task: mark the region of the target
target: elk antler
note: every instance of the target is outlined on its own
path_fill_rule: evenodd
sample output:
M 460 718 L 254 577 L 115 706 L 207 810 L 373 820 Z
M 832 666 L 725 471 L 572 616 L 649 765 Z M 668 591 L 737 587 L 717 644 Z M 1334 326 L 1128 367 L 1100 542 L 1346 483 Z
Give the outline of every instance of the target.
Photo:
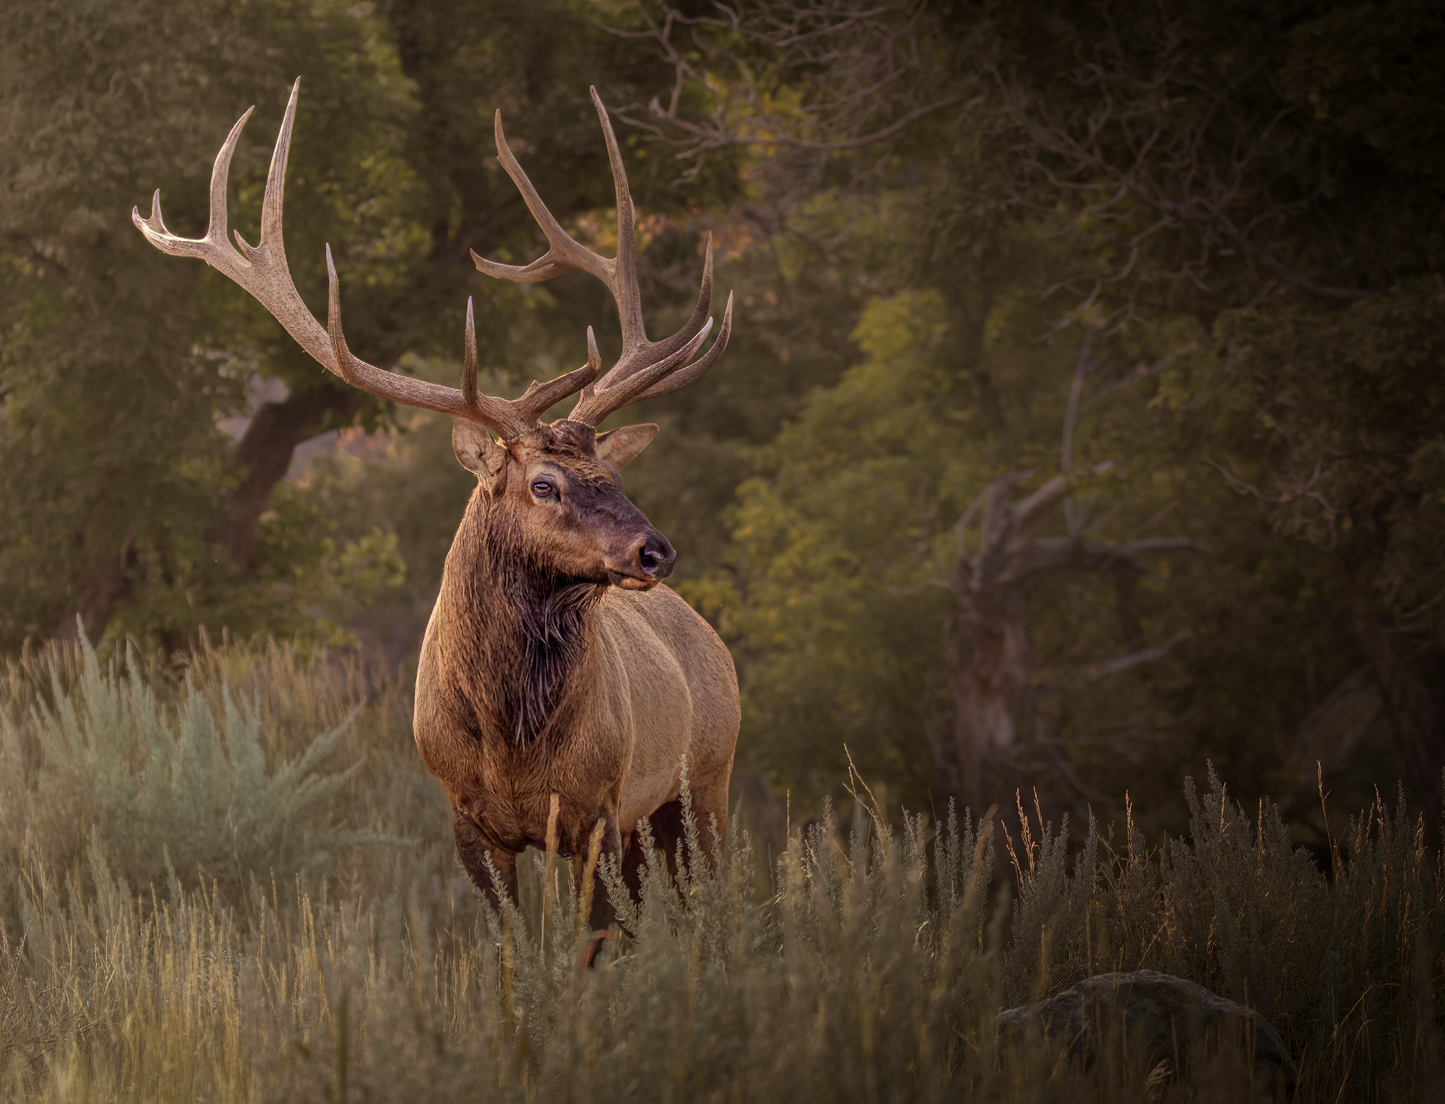
M 294 84 L 274 150 L 264 193 L 259 244 L 253 248 L 235 231 L 239 253 L 228 244 L 226 195 L 229 167 L 239 136 L 255 107 L 249 108 L 235 124 L 217 156 L 211 178 L 209 223 L 204 237 L 192 240 L 169 233 L 162 220 L 159 189 L 154 193 L 151 217 L 143 219 L 133 207 L 133 221 L 151 243 L 170 255 L 199 257 L 243 288 L 267 309 L 305 350 L 325 368 L 358 388 L 381 398 L 478 422 L 510 440 L 523 435 L 547 408 L 588 384 L 596 376 L 601 361 L 590 328 L 588 364 L 540 386 L 535 380 L 520 399 L 509 401 L 476 393 L 476 353 L 472 306 L 468 300 L 464 386 L 461 390 L 385 371 L 351 355 L 341 330 L 338 281 L 328 245 L 326 252 L 329 283 L 328 325 L 324 329 L 307 308 L 296 289 L 287 263 L 282 232 L 284 180 L 300 84 L 299 77 Z
M 507 400 L 479 393 L 476 387 L 477 357 L 472 298 L 468 296 L 464 340 L 463 386 L 461 390 L 416 380 L 377 369 L 349 353 L 341 326 L 339 284 L 328 244 L 326 251 L 329 287 L 327 328 L 331 345 L 344 378 L 357 387 L 384 398 L 463 417 L 491 428 L 507 441 L 518 439 L 536 424 L 541 414 L 560 400 L 579 390 L 596 376 L 601 363 L 592 330 L 588 328 L 589 362 L 580 368 L 540 385 L 535 379 L 519 399 Z M 419 400 L 408 385 L 420 385 L 430 390 Z M 434 403 L 438 398 L 445 401 L 445 407 Z
M 478 270 L 496 278 L 525 283 L 539 282 L 579 269 L 597 278 L 609 289 L 617 305 L 622 333 L 622 354 L 602 379 L 585 387 L 569 419 L 595 427 L 610 414 L 631 403 L 671 393 L 703 375 L 725 350 L 732 327 L 732 297 L 731 292 L 716 341 L 700 359 L 688 365 L 711 331 L 712 321 L 708 314 L 712 289 L 712 259 L 711 234 L 707 239 L 700 295 L 692 316 L 680 330 L 660 342 L 648 341 L 643 322 L 633 237 L 634 209 L 619 149 L 607 112 L 594 86 L 589 90 L 603 128 L 615 187 L 618 224 L 617 258 L 609 260 L 586 248 L 566 233 L 548 210 L 508 146 L 503 131 L 500 109 L 496 112 L 494 129 L 499 161 L 515 183 L 550 247 L 544 256 L 524 266 L 510 266 L 486 260 L 472 250 L 471 256 Z

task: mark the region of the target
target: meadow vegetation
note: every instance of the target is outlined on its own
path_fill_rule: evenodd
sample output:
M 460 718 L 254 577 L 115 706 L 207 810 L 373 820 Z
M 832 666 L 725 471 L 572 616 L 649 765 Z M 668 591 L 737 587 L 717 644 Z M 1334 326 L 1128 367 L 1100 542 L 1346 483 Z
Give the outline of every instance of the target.
M 1248 1061 L 1226 1050 L 1194 1065 L 1188 1082 L 1131 1058 L 1124 1039 L 1088 1070 L 1036 1038 L 1013 1052 L 995 1042 L 994 1015 L 1110 969 L 1154 968 L 1190 978 L 1259 1010 L 1280 1030 L 1300 1065 L 1299 1100 L 1426 1100 L 1441 1071 L 1439 1016 L 1445 909 L 1439 851 L 1409 809 L 1382 801 L 1336 827 L 1326 873 L 1292 841 L 1271 805 L 1243 809 L 1216 776 L 1185 784 L 1191 826 L 1185 838 L 1146 840 L 1131 819 L 1114 828 L 1044 824 L 1024 814 L 1022 835 L 964 810 L 929 818 L 879 809 L 860 779 L 846 814 L 825 810 L 764 849 L 739 825 L 715 869 L 686 845 L 680 896 L 656 864 L 637 907 L 612 883 L 630 937 L 614 931 L 591 971 L 576 966 L 584 933 L 564 864 L 540 854 L 525 872 L 521 907 L 496 916 L 456 874 L 443 800 L 410 748 L 406 688 L 356 659 L 278 645 L 205 644 L 182 666 L 131 650 L 100 661 L 86 646 L 52 646 L 6 666 L 1 778 L 3 905 L 0 1083 L 12 1100 L 913 1100 L 1239 1099 Z M 210 763 L 211 782 L 195 789 L 194 763 Z

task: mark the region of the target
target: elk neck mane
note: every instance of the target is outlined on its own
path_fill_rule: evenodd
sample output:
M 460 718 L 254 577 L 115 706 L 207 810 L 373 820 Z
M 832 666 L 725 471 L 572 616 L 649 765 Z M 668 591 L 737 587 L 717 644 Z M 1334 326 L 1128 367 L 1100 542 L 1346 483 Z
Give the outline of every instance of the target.
M 590 636 L 592 612 L 608 585 L 562 577 L 523 549 L 514 528 L 501 519 L 480 487 L 474 494 L 447 560 L 438 609 L 443 661 L 450 676 L 442 682 L 452 689 L 448 710 L 477 735 L 498 734 L 520 749 L 534 744 L 558 713 L 576 708 L 574 693 Z

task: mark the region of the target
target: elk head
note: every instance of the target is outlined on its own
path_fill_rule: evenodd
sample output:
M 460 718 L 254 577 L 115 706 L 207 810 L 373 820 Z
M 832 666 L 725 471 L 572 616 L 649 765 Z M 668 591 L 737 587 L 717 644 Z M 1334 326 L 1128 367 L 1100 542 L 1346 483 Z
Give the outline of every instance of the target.
M 491 528 L 511 536 L 510 548 L 499 551 L 540 573 L 563 581 L 611 584 L 627 589 L 648 590 L 671 572 L 676 555 L 671 545 L 624 494 L 618 472 L 657 433 L 655 424 L 634 425 L 598 434 L 588 425 L 567 419 L 533 427 L 514 442 L 497 441 L 486 428 L 460 418 L 453 424 L 453 448 L 460 463 L 478 476 L 481 492 L 490 499 L 489 512 L 498 523 Z M 473 365 L 474 346 L 468 341 L 468 359 Z
M 227 240 L 226 184 L 231 157 L 252 107 L 237 121 L 216 158 L 211 181 L 209 225 L 203 238 L 186 240 L 165 229 L 157 190 L 149 219 L 133 208 L 133 221 L 152 244 L 169 254 L 201 257 L 254 296 L 323 367 L 364 391 L 400 403 L 454 416 L 453 445 L 460 464 L 476 474 L 492 510 L 504 514 L 517 538 L 516 553 L 550 574 L 575 582 L 608 583 L 630 589 L 648 589 L 670 573 L 676 552 L 623 494 L 618 471 L 652 439 L 658 427 L 647 423 L 597 434 L 596 427 L 609 415 L 634 402 L 669 394 L 703 375 L 724 351 L 732 328 L 731 293 L 718 335 L 707 352 L 693 360 L 711 331 L 712 251 L 708 236 L 699 298 L 689 321 L 672 336 L 653 343 L 645 335 L 635 263 L 634 210 L 616 138 L 595 87 L 590 90 L 606 142 L 615 188 L 619 232 L 616 258 L 603 258 L 568 235 L 547 209 L 506 143 L 499 110 L 494 126 L 498 157 L 550 244 L 547 254 L 525 266 L 501 265 L 470 254 L 480 272 L 516 282 L 540 282 L 577 269 L 589 273 L 608 287 L 618 307 L 623 349 L 617 362 L 599 379 L 600 356 L 589 326 L 587 364 L 541 385 L 534 381 L 520 398 L 509 400 L 478 393 L 476 344 L 471 299 L 467 304 L 462 388 L 458 389 L 397 375 L 362 361 L 349 351 L 342 329 L 339 283 L 328 245 L 328 325 L 323 329 L 298 295 L 287 265 L 282 230 L 284 179 L 300 81 L 296 80 L 273 153 L 264 196 L 259 244 L 252 247 L 236 232 L 237 253 Z M 580 394 L 572 413 L 548 425 L 539 420 L 545 411 L 571 394 Z

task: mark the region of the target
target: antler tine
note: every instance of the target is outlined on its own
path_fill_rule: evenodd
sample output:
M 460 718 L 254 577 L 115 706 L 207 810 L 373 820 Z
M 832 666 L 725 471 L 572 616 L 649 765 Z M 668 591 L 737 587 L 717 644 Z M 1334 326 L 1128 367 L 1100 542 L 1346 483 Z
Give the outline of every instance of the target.
M 534 422 L 552 406 L 591 383 L 600 369 L 601 360 L 592 329 L 589 325 L 587 334 L 588 340 L 588 362 L 581 367 L 543 384 L 533 381 L 524 394 L 512 403 L 529 422 Z
M 680 389 L 704 375 L 726 349 L 731 334 L 733 297 L 730 293 L 718 336 L 706 353 L 694 363 L 687 364 L 711 331 L 712 319 L 708 319 L 700 330 L 682 349 L 661 361 L 625 379 L 618 380 L 610 387 L 589 388 L 584 391 L 569 419 L 596 426 L 612 413 L 634 402 L 660 397 Z
M 614 381 L 628 376 L 675 351 L 695 336 L 707 313 L 711 284 L 711 253 L 709 249 L 705 265 L 703 301 L 680 332 L 657 344 L 647 341 L 642 315 L 632 232 L 635 221 L 635 211 L 619 146 L 607 112 L 595 88 L 589 89 L 601 123 L 613 178 L 618 217 L 618 255 L 610 260 L 581 245 L 564 231 L 538 194 L 506 141 L 499 110 L 496 114 L 494 131 L 500 162 L 514 182 L 550 245 L 546 255 L 522 267 L 491 262 L 472 251 L 473 264 L 482 272 L 496 278 L 525 283 L 539 282 L 580 269 L 604 282 L 617 304 L 623 339 L 623 354 L 605 378 Z
M 724 352 L 730 338 L 732 326 L 733 295 L 730 291 L 718 336 L 704 356 L 683 368 L 668 374 L 631 401 L 640 401 L 659 397 L 676 391 L 700 378 Z
M 500 108 L 495 114 L 494 133 L 499 161 L 517 186 L 526 205 L 550 244 L 546 255 L 524 266 L 511 266 L 489 261 L 471 250 L 474 265 L 485 274 L 515 282 L 541 282 L 580 268 L 605 283 L 617 303 L 623 338 L 623 358 L 609 373 L 609 377 L 625 364 L 630 368 L 621 374 L 628 375 L 645 361 L 633 354 L 650 350 L 643 323 L 632 233 L 635 222 L 635 212 L 619 148 L 610 119 L 594 86 L 589 91 L 601 123 L 613 178 L 618 221 L 618 254 L 612 261 L 581 245 L 560 226 L 530 181 L 505 139 Z
M 328 244 L 326 252 L 329 283 L 328 310 L 328 333 L 344 379 L 358 388 L 396 402 L 467 419 L 485 425 L 507 441 L 517 440 L 536 424 L 539 415 L 556 402 L 583 387 L 595 376 L 601 360 L 589 335 L 589 362 L 582 367 L 540 385 L 535 380 L 518 400 L 507 400 L 478 392 L 476 379 L 478 365 L 473 300 L 468 298 L 464 334 L 464 354 L 461 390 L 384 371 L 355 357 L 346 345 L 340 315 L 339 283 Z
M 652 347 L 653 355 L 667 356 L 687 342 L 700 330 L 709 314 L 713 284 L 713 261 L 712 234 L 709 230 L 705 236 L 704 265 L 699 294 L 694 310 L 686 324 L 673 335 L 656 343 Z
M 299 77 L 290 97 L 273 156 L 263 202 L 262 233 L 259 245 L 253 248 L 236 234 L 241 253 L 226 242 L 227 222 L 226 195 L 230 163 L 242 129 L 255 108 L 248 109 L 232 128 L 215 161 L 210 186 L 210 211 L 207 232 L 201 239 L 186 239 L 166 230 L 160 213 L 159 190 L 154 194 L 152 217 L 142 220 L 136 207 L 132 214 L 134 223 L 154 246 L 171 255 L 200 257 L 254 296 L 310 355 L 331 372 L 340 374 L 327 334 L 302 301 L 287 268 L 281 229 L 281 211 L 285 168 L 299 91 Z
M 327 333 L 334 357 L 340 369 L 338 374 L 353 386 L 372 394 L 408 405 L 490 424 L 490 419 L 485 416 L 485 407 L 467 403 L 461 390 L 407 377 L 383 370 L 354 356 L 347 346 L 341 322 L 339 283 L 329 244 L 325 247 L 328 278 L 328 310 Z M 509 420 L 491 427 L 504 434 L 511 428 Z
M 730 291 L 722 328 L 717 339 L 703 359 L 683 368 L 705 340 L 712 327 L 712 320 L 708 316 L 713 281 L 712 258 L 712 239 L 710 231 L 705 238 L 704 270 L 698 301 L 688 322 L 675 334 L 660 342 L 648 344 L 631 357 L 626 355 L 595 385 L 584 390 L 569 418 L 595 426 L 612 413 L 633 402 L 668 394 L 701 377 L 725 350 L 731 330 L 733 296 Z
M 618 238 L 617 253 L 613 266 L 612 292 L 618 308 L 623 341 L 623 357 L 610 373 L 609 377 L 627 360 L 629 353 L 648 346 L 642 315 L 633 236 L 635 224 L 635 212 L 625 169 L 610 118 L 595 87 L 589 85 L 589 92 L 602 128 L 614 185 Z
M 486 260 L 474 251 L 470 251 L 474 263 L 480 271 L 495 278 L 524 283 L 540 282 L 579 269 L 588 272 L 612 289 L 614 280 L 614 263 L 580 244 L 563 230 L 543 201 L 512 152 L 505 137 L 499 108 L 494 116 L 494 135 L 500 162 L 517 187 L 527 207 L 549 242 L 549 251 L 542 257 L 524 266 L 512 266 Z
M 515 439 L 525 432 L 533 420 L 520 418 L 508 402 L 478 392 L 476 382 L 478 361 L 472 297 L 468 296 L 465 322 L 462 398 L 471 420 L 478 421 L 492 429 L 506 439 Z
M 603 132 L 614 182 L 618 221 L 617 258 L 609 260 L 575 242 L 552 216 L 507 144 L 498 110 L 494 128 L 499 160 L 515 184 L 550 245 L 546 255 L 524 266 L 502 265 L 471 253 L 477 269 L 493 277 L 518 282 L 538 282 L 582 268 L 606 284 L 617 305 L 622 332 L 622 352 L 617 362 L 596 384 L 585 387 L 569 419 L 595 425 L 612 412 L 638 399 L 670 393 L 701 376 L 724 351 L 731 329 L 731 294 L 720 335 L 703 359 L 679 372 L 702 344 L 713 325 L 708 317 L 713 283 L 713 259 L 711 233 L 706 238 L 703 274 L 697 303 L 686 325 L 658 343 L 647 340 L 643 321 L 633 236 L 635 213 L 620 150 L 608 113 L 595 87 L 589 89 Z
M 712 322 L 710 318 L 700 332 L 679 351 L 624 378 L 614 378 L 611 386 L 604 386 L 606 379 L 599 381 L 599 386 L 585 389 L 568 419 L 595 426 L 611 413 L 636 400 L 648 389 L 687 362 L 697 351 L 711 330 Z
M 263 197 L 258 248 L 268 245 L 274 246 L 276 263 L 289 272 L 285 257 L 283 226 L 284 184 L 299 92 L 299 76 L 293 86 L 269 166 Z M 247 260 L 252 259 L 255 252 L 237 230 L 234 238 Z M 224 191 L 220 199 L 224 207 Z
M 185 239 L 170 233 L 164 224 L 161 209 L 159 188 L 154 191 L 151 217 L 141 220 L 137 207 L 133 205 L 132 220 L 152 244 L 174 255 L 205 256 L 208 248 L 222 248 L 226 246 L 227 218 L 226 194 L 230 164 L 241 133 L 255 109 L 254 105 L 245 111 L 233 126 L 214 162 L 210 184 L 208 225 L 205 235 L 199 239 Z
M 468 407 L 476 407 L 478 403 L 478 395 L 476 383 L 478 359 L 474 325 L 473 300 L 470 295 L 467 300 L 464 334 L 464 353 L 462 387 L 463 400 Z

